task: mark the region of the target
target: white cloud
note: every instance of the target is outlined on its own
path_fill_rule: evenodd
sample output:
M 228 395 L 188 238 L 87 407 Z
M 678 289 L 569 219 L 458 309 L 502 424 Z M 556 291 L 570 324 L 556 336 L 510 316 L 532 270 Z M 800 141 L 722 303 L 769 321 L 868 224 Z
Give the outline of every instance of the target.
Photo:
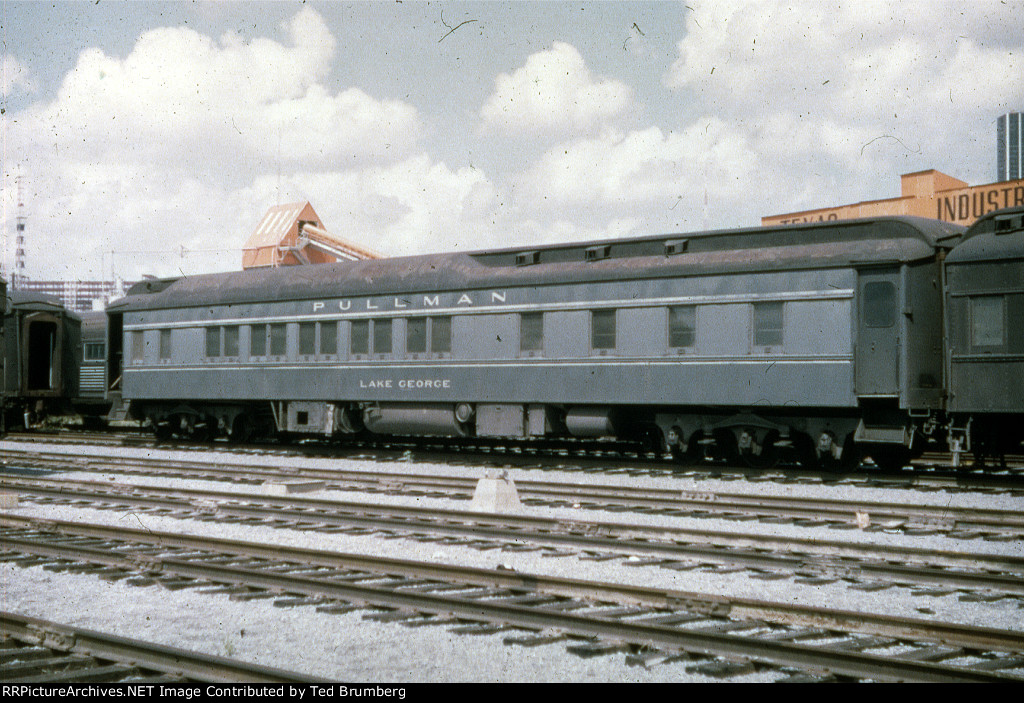
M 275 193 L 277 174 L 333 169 L 365 169 L 403 162 L 415 153 L 422 128 L 417 109 L 400 101 L 378 99 L 355 87 L 332 92 L 327 86 L 335 49 L 334 38 L 316 11 L 303 7 L 283 28 L 290 44 L 260 37 L 245 43 L 229 32 L 216 40 L 187 28 L 162 28 L 144 32 L 123 59 L 94 48 L 83 51 L 55 95 L 3 118 L 8 160 L 20 162 L 33 191 L 27 195 L 30 217 L 27 247 L 29 274 L 41 278 L 70 276 L 87 265 L 99 267 L 100 251 L 240 248 L 250 225 Z M 190 272 L 223 268 L 224 259 L 148 257 L 123 255 L 123 276 L 174 272 L 180 265 Z M 272 185 L 260 193 L 250 187 L 256 182 Z M 337 199 L 337 193 L 324 193 L 322 202 Z M 242 206 L 242 193 L 252 198 Z
M 764 109 L 802 113 L 846 115 L 851 119 L 884 119 L 900 112 L 933 109 L 954 90 L 956 98 L 980 109 L 995 109 L 1007 92 L 1021 95 L 1022 57 L 1006 48 L 1023 45 L 1021 36 L 1008 45 L 988 39 L 992 27 L 1024 18 L 1020 8 L 994 2 L 947 3 L 833 2 L 753 2 L 738 0 L 699 5 L 688 17 L 686 37 L 679 42 L 679 56 L 664 79 L 669 87 L 688 87 L 724 110 L 755 114 Z
M 228 33 L 218 41 L 186 28 L 160 28 L 144 33 L 124 60 L 106 55 L 97 48 L 83 52 L 53 101 L 31 108 L 18 118 L 25 132 L 47 135 L 46 144 L 66 158 L 87 163 L 109 159 L 160 162 L 164 168 L 178 167 L 191 173 L 218 170 L 256 170 L 286 163 L 344 159 L 383 160 L 399 158 L 414 145 L 421 128 L 415 108 L 397 102 L 377 100 L 355 88 L 331 95 L 321 82 L 328 75 L 335 42 L 318 14 L 305 7 L 284 27 L 294 43 L 290 47 L 266 38 L 245 43 Z
M 619 112 L 595 113 L 518 175 L 509 179 L 520 230 L 539 233 L 550 222 L 549 242 L 560 236 L 579 240 L 602 232 L 617 236 L 683 228 L 753 225 L 765 214 L 898 194 L 898 174 L 936 166 L 965 179 L 972 175 L 959 152 L 986 153 L 990 119 L 1024 98 L 1020 59 L 1024 41 L 1002 26 L 1016 10 L 991 2 L 962 4 L 779 2 L 720 2 L 700 4 L 688 15 L 686 36 L 678 43 L 679 56 L 664 77 L 664 84 L 682 95 L 686 111 L 700 116 L 676 126 L 669 123 L 626 131 L 610 128 Z M 573 83 L 561 86 L 558 95 L 546 95 L 531 81 L 545 81 L 545 69 L 558 62 L 579 67 L 580 85 L 593 82 L 575 51 L 565 44 L 535 55 L 515 73 L 502 75 L 482 115 L 507 127 L 532 128 L 568 124 Z
M 36 88 L 35 83 L 28 68 L 15 57 L 9 54 L 3 54 L 2 60 L 0 80 L 2 80 L 2 92 L 3 98 L 12 95 L 17 89 L 29 93 L 35 92 Z
M 329 230 L 358 241 L 389 255 L 409 255 L 418 253 L 448 251 L 466 251 L 493 246 L 508 229 L 507 211 L 496 188 L 480 170 L 465 167 L 453 170 L 421 153 L 397 163 L 355 170 L 293 174 L 285 188 L 284 200 L 310 200 Z
M 608 129 L 597 137 L 562 144 L 547 151 L 537 164 L 528 171 L 519 187 L 519 200 L 542 202 L 556 210 L 567 208 L 600 208 L 610 210 L 624 208 L 626 212 L 656 204 L 670 206 L 681 197 L 689 197 L 708 188 L 715 197 L 736 198 L 749 187 L 759 159 L 743 135 L 714 117 L 692 125 L 682 132 L 667 133 L 657 127 L 623 133 Z
M 678 44 L 678 57 L 664 77 L 665 86 L 686 92 L 723 120 L 742 126 L 757 153 L 775 173 L 788 173 L 799 182 L 799 174 L 782 160 L 784 153 L 830 172 L 841 182 L 845 176 L 855 176 L 840 202 L 894 193 L 895 186 L 874 187 L 882 173 L 895 184 L 898 172 L 935 167 L 964 179 L 987 182 L 993 162 L 994 120 L 999 113 L 1024 107 L 1024 35 L 1006 28 L 1024 26 L 1024 5 L 982 0 L 966 3 L 912 2 L 745 2 L 737 0 L 697 5 L 687 17 L 687 34 Z M 817 207 L 835 203 L 834 193 L 818 193 Z
M 387 161 L 409 153 L 417 142 L 421 129 L 417 110 L 403 102 L 378 100 L 354 87 L 332 96 L 320 85 L 313 85 L 303 96 L 269 105 L 255 117 L 259 121 L 248 124 L 251 148 L 267 153 L 272 153 L 275 135 L 278 139 L 281 158 L 294 162 L 339 162 L 343 166 L 370 161 Z
M 509 74 L 503 73 L 496 78 L 494 91 L 480 112 L 485 127 L 511 130 L 564 132 L 570 130 L 587 130 L 607 119 L 622 113 L 632 104 L 632 90 L 620 81 L 593 76 L 579 52 L 572 46 L 563 42 L 554 42 L 553 48 L 530 55 L 524 66 Z

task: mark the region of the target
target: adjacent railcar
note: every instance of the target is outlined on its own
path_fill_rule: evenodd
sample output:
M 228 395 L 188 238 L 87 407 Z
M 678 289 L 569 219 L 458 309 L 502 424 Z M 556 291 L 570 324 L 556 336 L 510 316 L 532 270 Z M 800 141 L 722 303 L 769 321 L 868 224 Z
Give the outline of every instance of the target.
M 4 355 L 4 419 L 7 427 L 32 424 L 38 418 L 71 411 L 73 399 L 78 395 L 79 380 L 81 321 L 76 314 L 65 309 L 59 300 L 49 296 L 23 291 L 10 291 L 7 297 L 8 304 L 4 317 L 3 343 Z
M 961 237 L 963 228 L 918 218 L 883 218 L 564 245 L 269 269 L 143 282 L 109 307 L 111 378 L 118 379 L 133 416 L 150 420 L 161 432 L 208 436 L 218 431 L 241 439 L 257 432 L 336 434 L 354 433 L 539 437 L 557 435 L 640 439 L 680 456 L 739 458 L 760 466 L 787 454 L 807 463 L 849 463 L 865 449 L 880 463 L 903 462 L 918 445 L 919 429 L 944 409 L 941 255 Z
M 0 386 L 0 437 L 6 432 L 6 421 L 7 393 L 6 384 Z M 10 303 L 7 293 L 7 284 L 5 279 L 0 275 L 0 315 L 6 318 Z M 6 378 L 6 353 L 0 356 L 0 374 Z M 4 329 L 5 325 L 0 325 L 0 349 L 6 349 L 4 334 Z
M 948 409 L 950 425 L 950 443 L 956 450 L 973 451 L 978 458 L 1020 452 L 1024 435 L 1024 272 L 1024 207 L 993 212 L 972 225 L 965 237 L 945 259 L 946 280 Z
M 79 312 L 81 323 L 81 341 L 79 379 L 79 392 L 73 403 L 74 407 L 82 417 L 85 423 L 91 425 L 101 424 L 111 409 L 111 403 L 107 393 L 107 317 L 105 311 Z

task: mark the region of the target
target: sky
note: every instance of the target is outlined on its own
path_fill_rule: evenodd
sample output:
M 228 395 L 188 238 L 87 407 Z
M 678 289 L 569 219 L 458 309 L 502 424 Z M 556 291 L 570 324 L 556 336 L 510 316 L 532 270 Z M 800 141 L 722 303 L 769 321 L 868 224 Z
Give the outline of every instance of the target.
M 26 218 L 25 271 L 31 279 L 87 280 L 182 275 L 240 269 L 242 246 L 270 206 L 309 200 L 326 229 L 390 256 L 500 248 L 759 225 L 762 216 L 899 196 L 899 175 L 933 168 L 977 186 L 995 180 L 995 118 L 1024 108 L 1024 3 L 1020 0 L 785 1 L 583 2 L 297 2 L 29 2 L 3 0 L 1 133 L 4 271 L 12 271 L 16 218 Z

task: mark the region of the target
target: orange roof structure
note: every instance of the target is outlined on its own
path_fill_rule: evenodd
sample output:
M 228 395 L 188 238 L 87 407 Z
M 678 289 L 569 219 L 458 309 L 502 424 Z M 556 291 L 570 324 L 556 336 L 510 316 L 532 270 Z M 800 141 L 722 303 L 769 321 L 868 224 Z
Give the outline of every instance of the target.
M 340 260 L 377 259 L 382 257 L 378 253 L 333 234 L 322 228 L 319 218 L 308 201 L 270 207 L 243 247 L 243 269 L 334 262 Z

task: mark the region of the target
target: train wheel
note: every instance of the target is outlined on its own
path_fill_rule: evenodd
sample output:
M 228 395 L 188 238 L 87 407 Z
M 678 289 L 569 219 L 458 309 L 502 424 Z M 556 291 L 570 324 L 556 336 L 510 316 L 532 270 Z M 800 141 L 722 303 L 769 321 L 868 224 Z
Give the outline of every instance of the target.
M 846 437 L 838 457 L 834 451 L 825 451 L 820 438 L 815 454 L 819 468 L 825 471 L 837 473 L 843 473 L 857 469 L 863 458 L 862 448 L 855 443 L 852 433 Z
M 712 460 L 714 448 L 715 440 L 710 437 L 702 430 L 696 430 L 690 437 L 686 445 L 685 450 L 681 452 L 681 460 L 683 463 L 694 464 L 701 463 Z
M 974 466 L 978 468 L 984 468 L 991 459 L 994 466 L 1004 469 L 1006 468 L 1006 455 L 1002 449 L 993 432 L 976 432 L 972 438 L 973 449 L 972 454 L 974 461 Z
M 252 422 L 246 414 L 242 413 L 237 416 L 234 420 L 229 435 L 229 441 L 237 444 L 249 442 L 252 438 L 254 433 L 254 427 Z
M 657 458 L 663 457 L 665 453 L 666 443 L 664 436 L 658 426 L 654 424 L 649 424 L 639 427 L 637 434 L 637 440 L 639 444 L 638 454 L 641 456 L 652 454 Z
M 200 421 L 195 423 L 188 435 L 190 440 L 196 442 L 207 442 L 211 437 L 211 433 L 208 425 L 202 418 Z
M 149 421 L 152 428 L 155 439 L 159 442 L 163 442 L 171 439 L 172 435 L 172 430 L 170 424 L 165 421 L 161 421 L 151 417 Z
M 804 433 L 791 430 L 790 436 L 792 445 L 787 452 L 787 459 L 792 462 L 804 468 L 813 470 L 820 469 L 822 465 L 818 457 L 813 441 L 810 436 Z
M 729 465 L 736 465 L 739 459 L 739 450 L 736 436 L 731 430 L 725 429 L 720 429 L 713 432 L 714 442 L 712 455 L 715 460 L 722 461 Z
M 678 441 L 671 441 L 669 445 L 669 451 L 673 462 L 681 467 L 694 465 L 704 459 L 704 446 L 697 442 L 702 436 L 700 432 L 693 434 L 690 438 L 689 442 L 684 442 L 685 435 L 679 427 L 673 427 L 669 434 L 670 441 L 674 432 Z
M 744 430 L 738 443 L 739 449 L 739 455 L 742 461 L 748 466 L 755 469 L 771 469 L 779 463 L 779 451 L 775 445 L 779 437 L 779 432 L 773 430 L 768 432 L 761 437 L 760 443 L 757 442 L 756 436 L 748 430 Z M 749 442 L 744 438 L 749 437 Z

